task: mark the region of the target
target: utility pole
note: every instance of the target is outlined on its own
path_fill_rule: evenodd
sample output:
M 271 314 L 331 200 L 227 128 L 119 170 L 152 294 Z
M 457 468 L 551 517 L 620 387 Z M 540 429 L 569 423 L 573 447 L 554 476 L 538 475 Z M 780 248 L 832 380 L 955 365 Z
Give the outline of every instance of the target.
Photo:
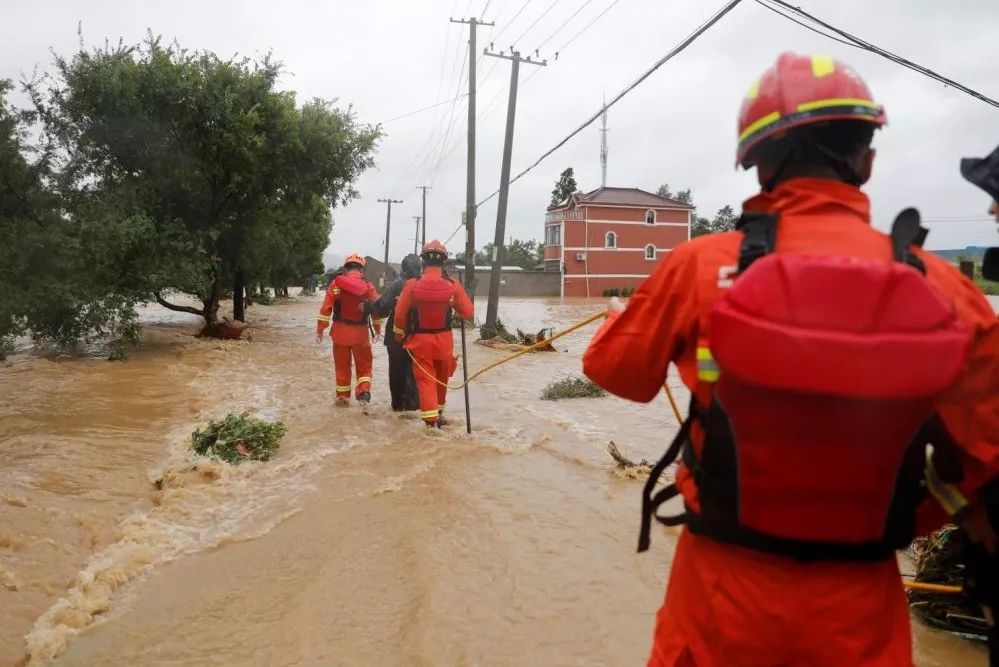
M 387 210 L 384 257 L 384 269 L 383 274 L 380 280 L 380 287 L 384 288 L 387 284 L 387 275 L 388 271 L 390 231 L 391 217 L 391 208 L 393 203 L 403 203 L 403 200 L 395 200 L 388 198 L 386 199 L 377 199 L 378 202 L 387 204 Z
M 510 176 L 511 159 L 520 63 L 545 66 L 547 61 L 536 61 L 529 58 L 522 58 L 519 52 L 514 50 L 508 55 L 492 53 L 485 49 L 484 55 L 511 60 L 512 64 L 505 139 L 502 163 L 500 189 L 497 210 L 497 218 L 494 239 L 494 244 L 486 320 L 483 330 L 495 333 L 497 320 L 499 291 L 504 250 L 503 244 L 504 240 Z
M 418 186 L 418 189 L 422 189 L 423 193 L 422 200 L 422 235 L 418 233 L 420 240 L 421 247 L 426 244 L 426 204 L 427 190 L 432 188 L 429 186 Z
M 466 196 L 465 225 L 466 229 L 465 266 L 464 286 L 470 298 L 474 301 L 475 285 L 474 257 L 475 253 L 475 219 L 476 215 L 475 194 L 475 135 L 476 99 L 476 58 L 478 54 L 476 44 L 476 29 L 477 25 L 494 26 L 493 22 L 478 21 L 473 17 L 468 20 L 449 19 L 454 23 L 469 24 L 469 89 L 468 98 Z
M 420 238 L 420 222 L 423 218 L 420 216 L 412 216 L 416 222 L 416 229 L 414 237 L 414 254 L 419 254 L 418 250 L 418 246 Z M 424 226 L 424 240 L 425 238 L 425 224 Z

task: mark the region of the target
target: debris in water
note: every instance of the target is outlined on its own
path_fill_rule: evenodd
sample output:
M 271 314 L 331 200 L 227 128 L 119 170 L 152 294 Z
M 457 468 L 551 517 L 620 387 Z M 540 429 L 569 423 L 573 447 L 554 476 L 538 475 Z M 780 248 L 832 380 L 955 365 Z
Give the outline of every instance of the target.
M 238 464 L 248 460 L 266 461 L 271 458 L 286 430 L 282 422 L 271 422 L 249 417 L 247 411 L 240 414 L 229 413 L 223 421 L 211 420 L 204 430 L 196 430 L 192 435 L 191 449 L 200 455 L 221 459 L 231 464 Z
M 585 378 L 574 376 L 569 376 L 559 380 L 554 380 L 545 387 L 541 396 L 542 400 L 555 400 L 575 398 L 598 397 L 606 396 L 607 391 Z
M 23 508 L 27 506 L 27 501 L 25 498 L 21 497 L 6 496 L 4 500 L 10 506 Z
M 909 603 L 916 616 L 929 625 L 963 636 L 971 635 L 976 639 L 984 640 L 987 627 L 979 606 L 970 602 L 964 595 L 943 594 L 918 590 L 908 590 Z M 927 537 L 918 539 L 912 544 L 916 565 L 915 581 L 931 583 L 962 586 L 964 566 L 963 559 L 963 535 L 956 526 L 947 526 Z
M 0 584 L 4 588 L 10 591 L 17 591 L 21 586 L 21 582 L 13 572 L 7 569 L 0 563 Z
M 610 441 L 607 446 L 608 453 L 617 462 L 617 470 L 624 476 L 631 478 L 637 478 L 641 476 L 647 476 L 651 471 L 652 466 L 647 460 L 643 459 L 638 463 L 636 463 L 621 453 L 614 441 Z

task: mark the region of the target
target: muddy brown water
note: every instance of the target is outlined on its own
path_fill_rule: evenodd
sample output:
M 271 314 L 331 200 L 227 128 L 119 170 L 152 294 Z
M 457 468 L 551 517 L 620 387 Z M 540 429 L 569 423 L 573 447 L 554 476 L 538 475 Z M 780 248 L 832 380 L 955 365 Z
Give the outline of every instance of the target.
M 647 658 L 655 609 L 661 602 L 675 538 L 663 531 L 643 557 L 634 553 L 641 482 L 615 474 L 605 446 L 612 439 L 633 459 L 656 458 L 677 426 L 663 397 L 646 407 L 612 398 L 541 403 L 540 390 L 554 377 L 576 372 L 592 326 L 558 341 L 559 354 L 536 354 L 487 374 L 471 388 L 474 435 L 463 433 L 460 391 L 450 397 L 452 425 L 446 432 L 427 432 L 413 415 L 389 411 L 384 349 L 377 345 L 372 414 L 332 407 L 329 345 L 316 346 L 312 332 L 319 298 L 305 297 L 252 310 L 252 342 L 197 341 L 190 336 L 197 322 L 152 308 L 146 311 L 147 345 L 127 363 L 23 355 L 0 368 L 0 665 L 640 665 Z M 193 459 L 186 451 L 191 431 L 207 419 L 241 409 L 284 421 L 289 430 L 274 461 L 233 467 Z M 602 306 L 598 302 L 506 301 L 501 311 L 508 324 L 529 330 L 577 321 Z M 914 640 L 920 667 L 985 665 L 981 647 L 914 624 Z M 469 367 L 476 369 L 504 353 L 472 344 Z M 682 405 L 687 393 L 672 379 Z

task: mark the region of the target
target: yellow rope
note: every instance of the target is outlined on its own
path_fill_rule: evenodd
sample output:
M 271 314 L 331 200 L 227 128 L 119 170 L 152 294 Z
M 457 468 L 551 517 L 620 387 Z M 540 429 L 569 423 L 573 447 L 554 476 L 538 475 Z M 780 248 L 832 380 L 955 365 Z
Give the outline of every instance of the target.
M 481 369 L 470 376 L 462 384 L 452 385 L 438 380 L 434 374 L 426 370 L 418 363 L 410 350 L 406 349 L 415 366 L 425 375 L 430 378 L 438 385 L 454 390 L 462 389 L 472 381 L 486 372 L 534 350 L 548 345 L 552 342 L 600 318 L 605 316 L 606 312 L 598 312 L 560 332 L 554 334 L 551 338 L 545 339 L 505 357 Z
M 416 368 L 440 386 L 453 390 L 461 389 L 486 372 L 537 349 L 548 345 L 554 341 L 595 321 L 605 316 L 606 312 L 602 311 L 592 315 L 562 331 L 555 334 L 550 338 L 542 340 L 484 367 L 470 376 L 462 383 L 454 385 L 440 381 L 435 374 L 422 367 L 408 348 L 406 350 Z M 679 422 L 683 421 L 680 411 L 670 388 L 664 381 L 663 386 L 676 418 Z

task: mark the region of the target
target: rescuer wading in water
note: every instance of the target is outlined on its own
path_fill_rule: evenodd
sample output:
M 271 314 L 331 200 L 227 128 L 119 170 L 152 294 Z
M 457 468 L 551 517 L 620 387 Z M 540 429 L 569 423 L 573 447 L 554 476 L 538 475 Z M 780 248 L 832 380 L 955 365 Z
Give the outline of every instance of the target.
M 443 414 L 446 402 L 447 383 L 457 367 L 457 360 L 453 351 L 452 316 L 456 315 L 464 320 L 473 316 L 473 305 L 460 283 L 444 275 L 443 268 L 447 258 L 447 251 L 444 245 L 435 239 L 425 244 L 421 253 L 424 269 L 421 277 L 406 284 L 397 303 L 393 334 L 413 356 L 415 376 L 419 392 L 420 416 L 427 425 L 439 427 L 446 424 Z
M 348 406 L 352 388 L 359 403 L 366 404 L 370 402 L 370 394 L 373 358 L 369 330 L 369 319 L 364 310 L 364 302 L 378 298 L 374 286 L 364 278 L 365 258 L 355 252 L 347 257 L 344 264 L 344 272 L 333 279 L 328 286 L 317 322 L 317 342 L 321 342 L 326 327 L 332 322 L 330 335 L 333 343 L 333 358 L 335 381 L 336 405 Z M 380 335 L 381 320 L 377 319 L 373 321 L 375 336 Z M 356 384 L 352 384 L 352 362 L 356 369 Z

